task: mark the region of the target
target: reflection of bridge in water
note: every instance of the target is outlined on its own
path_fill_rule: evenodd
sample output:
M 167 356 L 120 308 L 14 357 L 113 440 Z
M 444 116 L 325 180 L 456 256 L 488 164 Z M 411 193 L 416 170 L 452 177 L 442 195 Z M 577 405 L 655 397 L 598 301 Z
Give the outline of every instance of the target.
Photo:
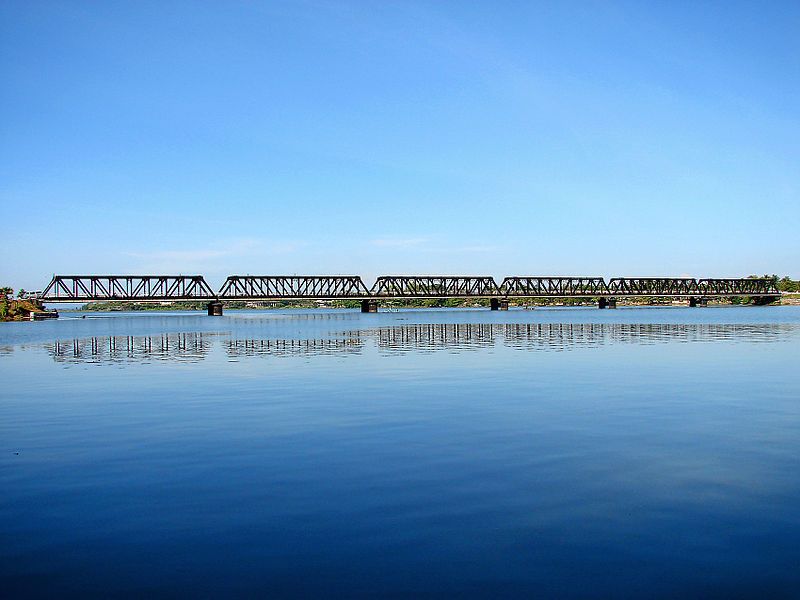
M 334 338 L 301 340 L 297 339 L 239 339 L 224 341 L 225 352 L 229 358 L 260 356 L 291 356 L 328 355 L 337 354 L 341 355 L 352 354 L 359 354 L 363 347 L 363 339 L 355 336 L 342 339 Z
M 50 355 L 58 362 L 140 362 L 156 360 L 176 360 L 193 361 L 202 360 L 211 348 L 211 340 L 207 334 L 199 333 L 178 333 L 153 336 L 118 336 L 96 337 L 54 342 L 49 348 Z
M 562 323 L 534 324 L 429 324 L 394 327 L 372 330 L 379 348 L 389 351 L 405 352 L 411 350 L 478 349 L 500 343 L 506 347 L 528 351 L 558 351 L 617 343 L 630 343 L 647 344 L 673 342 L 711 342 L 741 337 L 751 341 L 773 340 L 790 329 L 792 325 L 706 324 L 582 324 Z
M 567 277 L 521 276 L 505 277 L 500 284 L 489 276 L 380 276 L 370 289 L 359 276 L 322 276 L 236 275 L 228 277 L 218 292 L 214 292 L 202 275 L 55 275 L 43 292 L 33 295 L 47 303 L 100 301 L 111 302 L 155 302 L 200 301 L 208 302 L 208 315 L 221 315 L 224 301 L 314 300 L 360 300 L 362 312 L 376 312 L 379 300 L 471 298 L 488 299 L 493 310 L 506 310 L 510 299 L 541 298 L 573 298 L 597 301 L 599 308 L 614 308 L 618 298 L 642 297 L 684 299 L 692 306 L 703 305 L 711 298 L 749 296 L 756 304 L 770 303 L 780 296 L 774 280 L 766 278 L 735 278 L 721 279 L 616 277 L 607 281 L 601 277 Z
M 498 346 L 520 351 L 557 352 L 620 344 L 644 344 L 733 341 L 760 342 L 775 341 L 798 328 L 790 324 L 608 324 L 531 323 L 527 324 L 413 324 L 344 332 L 324 338 L 306 339 L 240 339 L 227 336 L 196 333 L 165 334 L 158 336 L 132 336 L 98 337 L 55 342 L 47 347 L 54 361 L 105 363 L 167 361 L 173 360 L 195 362 L 205 359 L 218 341 L 227 358 L 273 357 L 348 356 L 364 353 L 368 339 L 373 341 L 378 351 L 388 353 L 477 351 Z

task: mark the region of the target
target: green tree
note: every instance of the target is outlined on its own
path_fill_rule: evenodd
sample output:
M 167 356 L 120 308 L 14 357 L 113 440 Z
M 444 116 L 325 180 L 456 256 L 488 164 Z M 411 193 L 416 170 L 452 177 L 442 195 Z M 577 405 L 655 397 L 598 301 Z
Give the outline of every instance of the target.
M 796 292 L 800 291 L 800 281 L 792 280 L 789 276 L 785 276 L 778 281 L 778 289 L 783 292 Z
M 0 320 L 6 320 L 9 315 L 10 305 L 9 298 L 13 293 L 13 289 L 9 287 L 0 287 Z

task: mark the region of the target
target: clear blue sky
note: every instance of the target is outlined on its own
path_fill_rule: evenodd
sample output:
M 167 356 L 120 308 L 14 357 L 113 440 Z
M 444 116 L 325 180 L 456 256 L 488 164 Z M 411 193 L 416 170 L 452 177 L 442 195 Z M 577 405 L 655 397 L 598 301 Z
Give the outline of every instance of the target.
M 766 272 L 800 276 L 800 2 L 275 2 L 25 2 L 0 3 L 0 194 L 5 251 L 0 278 L 8 286 L 41 289 L 53 273 L 204 273 L 217 285 L 226 274 L 404 273 L 735 276 Z

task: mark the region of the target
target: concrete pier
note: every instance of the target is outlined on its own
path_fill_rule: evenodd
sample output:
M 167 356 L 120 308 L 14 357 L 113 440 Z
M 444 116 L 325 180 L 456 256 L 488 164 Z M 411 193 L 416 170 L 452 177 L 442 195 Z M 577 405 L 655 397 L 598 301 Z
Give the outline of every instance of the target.
M 507 311 L 509 304 L 508 299 L 490 298 L 490 309 L 494 311 L 496 310 Z
M 223 304 L 218 301 L 213 301 L 208 304 L 207 308 L 208 312 L 207 311 L 208 316 L 223 316 Z
M 598 301 L 598 309 L 617 309 L 617 299 L 612 297 L 608 298 L 604 297 L 600 297 Z
M 361 301 L 361 313 L 378 313 L 378 304 L 376 300 L 366 299 Z

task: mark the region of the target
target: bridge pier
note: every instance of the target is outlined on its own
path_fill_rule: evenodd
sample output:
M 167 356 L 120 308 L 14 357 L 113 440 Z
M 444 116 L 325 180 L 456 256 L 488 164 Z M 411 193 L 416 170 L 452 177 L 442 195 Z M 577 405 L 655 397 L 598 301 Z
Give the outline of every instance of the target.
M 509 304 L 508 299 L 490 298 L 490 310 L 497 311 L 495 310 L 507 311 Z
M 778 296 L 756 296 L 752 297 L 752 304 L 759 306 L 770 304 L 778 300 Z
M 223 316 L 223 304 L 218 301 L 212 301 L 207 306 L 207 311 L 208 316 Z
M 365 299 L 361 301 L 361 313 L 378 313 L 378 304 L 376 300 L 369 299 Z
M 613 297 L 600 297 L 598 300 L 598 309 L 617 309 L 617 299 Z

